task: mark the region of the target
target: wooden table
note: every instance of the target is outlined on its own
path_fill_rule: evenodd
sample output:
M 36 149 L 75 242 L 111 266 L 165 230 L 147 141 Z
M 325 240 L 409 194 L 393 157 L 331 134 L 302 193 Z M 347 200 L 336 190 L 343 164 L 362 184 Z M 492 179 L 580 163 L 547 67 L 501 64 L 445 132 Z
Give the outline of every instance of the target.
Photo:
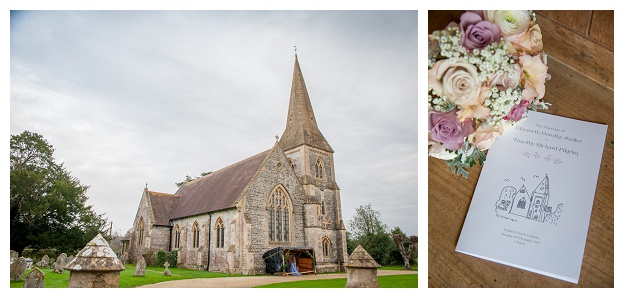
M 428 288 L 445 287 L 614 287 L 614 114 L 613 71 L 609 74 L 607 80 L 593 80 L 579 71 L 561 62 L 566 53 L 556 51 L 549 54 L 548 66 L 552 79 L 546 83 L 545 101 L 552 103 L 551 107 L 543 112 L 576 119 L 605 124 L 608 126 L 584 255 L 579 283 L 575 284 L 523 270 L 455 252 L 455 248 L 481 171 L 481 166 L 471 167 L 468 179 L 454 175 L 444 161 L 429 157 L 428 167 Z M 451 21 L 458 20 L 461 12 L 453 11 L 434 12 L 429 11 L 429 32 L 442 28 Z M 554 42 L 543 27 L 545 50 L 549 42 Z M 591 48 L 579 43 L 579 48 L 584 49 Z M 596 57 L 603 60 L 610 57 Z M 585 53 L 590 56 L 597 53 Z M 608 78 L 612 84 L 609 88 Z M 613 62 L 613 54 L 610 58 Z

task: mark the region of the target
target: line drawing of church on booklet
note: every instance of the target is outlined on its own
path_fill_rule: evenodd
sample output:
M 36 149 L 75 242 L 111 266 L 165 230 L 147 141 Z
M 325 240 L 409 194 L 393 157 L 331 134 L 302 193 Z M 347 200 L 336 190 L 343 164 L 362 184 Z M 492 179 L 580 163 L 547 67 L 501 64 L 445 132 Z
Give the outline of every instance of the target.
M 524 184 L 517 190 L 512 186 L 505 186 L 502 190 L 495 205 L 496 213 L 501 212 L 521 217 L 540 222 L 544 222 L 557 225 L 560 216 L 563 211 L 563 204 L 560 202 L 554 212 L 552 207 L 548 205 L 550 197 L 550 181 L 548 175 L 546 176 L 530 194 Z M 524 181 L 526 179 L 520 178 Z M 534 177 L 538 177 L 536 174 Z M 509 181 L 507 178 L 505 181 Z
M 129 239 L 125 239 L 123 256 L 131 262 L 136 262 L 142 255 L 159 251 L 177 251 L 177 267 L 250 275 L 264 273 L 266 266 L 263 253 L 280 247 L 313 249 L 315 269 L 317 273 L 343 271 L 347 256 L 346 230 L 342 219 L 340 191 L 335 179 L 333 150 L 318 128 L 296 53 L 286 126 L 281 138 L 270 149 L 186 183 L 179 188 L 175 194 L 162 193 L 149 190 L 145 185 Z

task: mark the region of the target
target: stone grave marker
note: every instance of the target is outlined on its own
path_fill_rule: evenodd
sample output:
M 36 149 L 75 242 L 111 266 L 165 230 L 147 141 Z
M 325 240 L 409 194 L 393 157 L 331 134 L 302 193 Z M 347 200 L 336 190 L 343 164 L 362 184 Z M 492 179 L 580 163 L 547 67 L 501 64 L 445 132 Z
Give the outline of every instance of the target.
M 121 271 L 125 270 L 125 266 L 121 262 L 100 233 L 94 238 L 67 264 L 66 269 L 70 271 L 69 288 L 114 288 L 118 287 L 120 274 Z
M 12 263 L 10 267 L 10 280 L 13 281 L 21 281 L 26 268 L 26 262 L 24 258 L 20 257 Z
M 137 262 L 136 265 L 135 272 L 134 276 L 145 276 L 146 266 L 146 262 L 143 256 L 141 256 Z
M 64 253 L 62 253 L 56 260 L 53 266 L 54 272 L 56 273 L 60 273 L 60 274 L 64 273 L 65 266 L 67 265 L 68 261 L 67 255 Z
M 170 264 L 167 262 L 165 262 L 164 265 L 165 269 L 163 273 L 163 275 L 168 276 L 172 275 L 171 274 L 171 273 L 168 268 L 169 268 Z
M 44 272 L 39 269 L 39 268 L 36 267 L 25 276 L 25 280 L 23 286 L 25 288 L 43 288 L 44 286 L 44 282 L 45 276 Z
M 47 268 L 49 264 L 50 259 L 49 259 L 48 255 L 44 255 L 39 262 L 36 263 L 36 266 L 42 268 Z
M 31 258 L 27 258 L 25 259 L 26 263 L 26 270 L 28 270 L 32 269 L 32 265 L 33 261 Z
M 15 262 L 18 259 L 19 255 L 16 251 L 12 250 L 10 250 L 10 262 L 11 264 Z

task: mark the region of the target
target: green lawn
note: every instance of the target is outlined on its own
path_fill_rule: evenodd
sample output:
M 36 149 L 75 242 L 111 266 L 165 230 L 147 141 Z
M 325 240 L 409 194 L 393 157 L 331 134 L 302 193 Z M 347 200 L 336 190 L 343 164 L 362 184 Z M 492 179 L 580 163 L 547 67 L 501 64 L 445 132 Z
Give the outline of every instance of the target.
M 237 274 L 228 274 L 177 268 L 169 268 L 172 274 L 171 276 L 163 276 L 164 268 L 147 266 L 145 277 L 134 277 L 135 264 L 127 264 L 125 270 L 120 273 L 119 288 L 132 288 L 144 285 L 173 280 L 201 278 L 215 278 L 233 276 L 244 276 Z M 312 281 L 302 281 L 283 283 L 264 286 L 262 287 L 278 287 L 329 288 L 344 288 L 346 284 L 346 278 L 336 279 Z M 378 278 L 380 287 L 391 288 L 412 288 L 417 287 L 417 274 L 412 275 L 381 276 Z M 45 274 L 45 288 L 67 288 L 68 286 L 70 272 L 66 270 L 63 274 L 54 273 L 52 269 L 41 269 Z M 17 282 L 10 281 L 10 288 L 23 288 L 23 281 Z M 379 270 L 398 270 L 403 267 L 383 267 Z M 25 272 L 24 276 L 29 273 Z
M 347 282 L 347 278 L 340 278 L 336 279 L 318 280 L 302 281 L 298 281 L 279 283 L 258 286 L 258 288 L 345 288 Z M 418 288 L 418 274 L 410 274 L 408 275 L 401 275 L 379 276 L 378 281 L 380 288 Z
M 133 288 L 139 286 L 161 282 L 175 280 L 201 278 L 213 278 L 233 276 L 243 276 L 238 274 L 228 274 L 194 270 L 177 268 L 168 268 L 173 275 L 169 276 L 163 276 L 164 267 L 155 267 L 147 266 L 145 277 L 138 277 L 134 276 L 135 264 L 127 264 L 125 270 L 120 273 L 119 288 Z M 66 270 L 63 274 L 54 273 L 52 269 L 41 269 L 45 274 L 45 288 L 67 288 L 68 286 L 70 272 Z M 10 281 L 10 288 L 19 288 L 23 287 L 23 281 L 17 282 Z M 27 271 L 24 276 L 28 273 Z

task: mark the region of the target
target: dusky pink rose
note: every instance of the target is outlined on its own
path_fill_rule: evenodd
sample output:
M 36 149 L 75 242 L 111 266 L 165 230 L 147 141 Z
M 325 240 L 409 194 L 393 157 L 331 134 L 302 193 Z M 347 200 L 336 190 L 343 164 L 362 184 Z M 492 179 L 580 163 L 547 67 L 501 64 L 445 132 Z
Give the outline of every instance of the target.
M 497 138 L 501 136 L 503 129 L 502 127 L 495 128 L 495 127 L 491 125 L 485 126 L 479 126 L 476 131 L 475 131 L 469 135 L 467 140 L 478 149 L 482 151 L 489 149 Z
M 545 89 L 545 82 L 549 75 L 547 72 L 548 68 L 543 62 L 541 56 L 532 56 L 528 54 L 523 54 L 519 60 L 524 75 L 520 84 L 526 89 L 523 91 L 523 99 L 530 99 L 525 96 L 525 91 L 527 95 L 534 95 L 538 100 L 544 97 Z
M 463 145 L 465 137 L 471 134 L 474 130 L 472 126 L 472 120 L 470 119 L 463 121 L 459 121 L 456 116 L 456 110 L 441 113 L 433 112 L 429 112 L 429 130 L 430 134 L 429 136 L 430 140 L 443 144 L 445 148 L 452 151 L 459 150 Z
M 516 52 L 538 53 L 542 50 L 543 46 L 541 30 L 539 25 L 535 24 L 522 34 L 518 35 L 510 36 L 507 39 L 511 44 Z
M 458 59 L 455 63 L 448 59 L 437 61 L 428 72 L 428 83 L 438 94 L 442 94 L 446 96 L 448 100 L 457 105 L 466 106 L 478 104 L 481 85 L 477 68 L 463 59 Z
M 509 72 L 504 72 L 500 75 L 496 74 L 491 80 L 489 86 L 491 88 L 496 86 L 498 89 L 505 90 L 509 88 L 513 89 L 517 87 L 520 82 L 522 72 L 522 68 L 517 64 L 512 64 L 513 71 Z
M 461 38 L 462 46 L 471 51 L 475 49 L 482 49 L 488 45 L 500 41 L 502 35 L 500 27 L 497 25 L 484 20 L 478 14 L 471 12 L 466 12 L 461 15 L 459 24 L 460 30 L 463 34 Z
M 526 100 L 521 100 L 518 104 L 514 105 L 507 115 L 502 118 L 505 120 L 509 120 L 518 121 L 521 119 L 530 103 L 530 101 Z

